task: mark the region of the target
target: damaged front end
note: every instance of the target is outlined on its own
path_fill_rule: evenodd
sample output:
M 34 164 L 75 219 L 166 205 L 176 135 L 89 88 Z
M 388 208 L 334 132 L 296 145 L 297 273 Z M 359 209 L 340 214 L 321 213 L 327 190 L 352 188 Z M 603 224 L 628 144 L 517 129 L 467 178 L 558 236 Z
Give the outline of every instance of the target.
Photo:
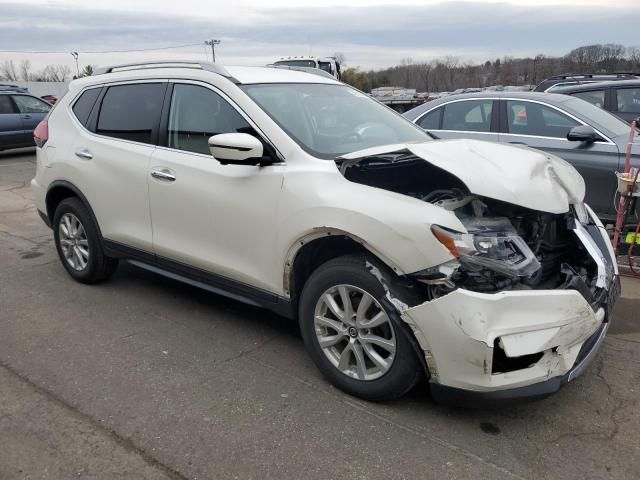
M 571 172 L 564 171 L 565 166 L 539 152 L 509 148 L 527 153 L 522 171 L 538 177 L 518 178 L 514 167 L 506 167 L 503 176 L 513 184 L 509 188 L 473 185 L 471 174 L 450 171 L 430 159 L 428 150 L 420 149 L 420 155 L 407 149 L 338 162 L 344 175 L 349 180 L 413 196 L 449 211 L 464 225 L 464 232 L 441 225 L 430 225 L 432 233 L 451 255 L 451 261 L 408 275 L 423 289 L 425 301 L 401 312 L 403 318 L 412 328 L 425 354 L 434 396 L 449 403 L 471 398 L 476 405 L 488 401 L 547 395 L 579 374 L 592 358 L 606 333 L 611 309 L 620 289 L 617 269 L 607 233 L 593 212 L 582 203 L 582 193 Z M 540 195 L 554 196 L 556 200 L 528 198 L 517 200 L 517 181 L 540 183 Z M 466 141 L 464 150 L 472 150 L 478 145 Z M 500 170 L 500 161 L 492 159 L 492 168 Z M 475 169 L 482 170 L 485 165 L 479 162 Z

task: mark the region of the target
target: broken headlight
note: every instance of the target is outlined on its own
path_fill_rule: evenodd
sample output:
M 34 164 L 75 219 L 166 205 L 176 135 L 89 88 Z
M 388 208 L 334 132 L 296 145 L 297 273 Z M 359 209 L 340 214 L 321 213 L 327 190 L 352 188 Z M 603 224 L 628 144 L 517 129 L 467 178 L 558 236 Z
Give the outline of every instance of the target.
M 451 230 L 438 226 L 432 226 L 432 231 L 437 239 L 459 260 L 461 264 L 471 270 L 479 270 L 486 268 L 510 277 L 530 277 L 540 269 L 540 263 L 524 240 L 520 236 L 507 218 L 500 218 L 469 217 L 460 219 L 469 233 L 463 233 Z

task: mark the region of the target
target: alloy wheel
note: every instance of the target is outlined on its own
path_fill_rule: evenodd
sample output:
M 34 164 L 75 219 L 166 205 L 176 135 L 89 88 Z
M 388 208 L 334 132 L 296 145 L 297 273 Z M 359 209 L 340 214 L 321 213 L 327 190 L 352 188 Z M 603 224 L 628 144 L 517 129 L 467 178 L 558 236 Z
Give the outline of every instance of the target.
M 77 271 L 81 271 L 85 269 L 89 261 L 90 255 L 89 244 L 85 230 L 79 219 L 72 213 L 65 213 L 61 218 L 58 227 L 60 245 L 65 259 L 69 266 Z
M 334 367 L 347 376 L 360 380 L 374 380 L 384 375 L 392 366 L 396 351 L 396 341 L 394 329 L 389 317 L 378 301 L 369 293 L 357 287 L 349 285 L 337 285 L 325 291 L 317 301 L 314 314 L 314 325 L 317 340 L 323 352 Z

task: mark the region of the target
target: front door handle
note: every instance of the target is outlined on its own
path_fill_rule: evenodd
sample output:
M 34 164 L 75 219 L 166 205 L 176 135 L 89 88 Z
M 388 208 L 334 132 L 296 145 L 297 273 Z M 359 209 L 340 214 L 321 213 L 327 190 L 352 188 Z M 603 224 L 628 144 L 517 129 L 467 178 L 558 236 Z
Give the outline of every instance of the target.
M 176 180 L 176 178 L 174 174 L 168 169 L 164 168 L 162 169 L 153 169 L 151 172 L 151 176 L 155 178 L 163 180 L 172 182 Z
M 78 157 L 87 160 L 89 160 L 93 158 L 93 156 L 91 152 L 88 150 L 85 149 L 77 151 L 76 150 L 75 155 Z
M 508 144 L 517 145 L 522 145 L 526 146 L 527 144 L 523 142 L 511 141 L 507 143 L 510 143 Z
M 27 114 L 22 117 L 25 119 L 30 119 L 32 118 L 31 115 Z

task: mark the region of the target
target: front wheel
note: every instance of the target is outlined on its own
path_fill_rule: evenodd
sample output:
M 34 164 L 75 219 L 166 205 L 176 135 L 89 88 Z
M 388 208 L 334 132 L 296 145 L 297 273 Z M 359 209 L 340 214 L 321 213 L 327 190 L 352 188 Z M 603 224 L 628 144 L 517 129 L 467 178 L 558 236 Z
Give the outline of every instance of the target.
M 396 310 L 385 297 L 386 292 L 380 278 L 388 285 L 395 282 L 395 277 L 364 254 L 337 258 L 324 264 L 313 273 L 304 287 L 300 301 L 299 318 L 301 333 L 307 349 L 316 365 L 333 384 L 346 392 L 367 400 L 382 401 L 400 397 L 412 388 L 422 376 L 423 369 L 412 344 L 412 334 L 399 316 Z

